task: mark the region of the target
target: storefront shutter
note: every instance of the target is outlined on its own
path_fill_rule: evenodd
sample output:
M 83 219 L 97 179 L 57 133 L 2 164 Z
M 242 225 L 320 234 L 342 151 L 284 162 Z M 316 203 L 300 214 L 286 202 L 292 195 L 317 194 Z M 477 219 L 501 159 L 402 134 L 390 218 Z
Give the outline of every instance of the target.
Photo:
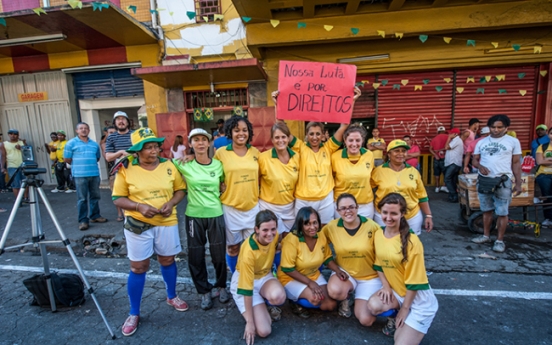
M 144 96 L 143 80 L 130 74 L 130 69 L 118 69 L 116 70 L 101 71 L 78 73 L 73 74 L 75 93 L 78 99 L 104 98 L 119 97 L 127 97 Z
M 352 119 L 367 118 L 371 118 L 375 117 L 376 109 L 375 105 L 376 103 L 376 98 L 375 91 L 372 84 L 375 80 L 375 76 L 358 76 L 356 82 L 362 93 L 355 103 L 352 115 Z

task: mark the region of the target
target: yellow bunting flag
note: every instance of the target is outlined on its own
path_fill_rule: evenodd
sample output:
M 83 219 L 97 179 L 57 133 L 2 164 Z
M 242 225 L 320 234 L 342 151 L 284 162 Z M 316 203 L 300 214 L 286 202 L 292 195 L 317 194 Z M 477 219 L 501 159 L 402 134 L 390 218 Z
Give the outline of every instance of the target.
M 458 87 L 456 88 L 457 92 L 461 94 L 464 90 L 464 88 L 462 87 Z
M 361 82 L 365 85 L 371 83 L 367 80 L 362 80 Z
M 542 50 L 542 46 L 535 46 L 534 48 L 534 52 L 535 54 L 538 53 L 540 54 Z
M 385 31 L 379 30 L 377 30 L 377 34 L 383 38 L 385 38 Z
M 527 90 L 519 90 L 519 93 L 523 96 L 525 96 L 527 92 Z
M 547 71 L 546 70 L 542 70 L 539 72 L 542 77 L 545 77 L 547 75 Z
M 271 25 L 275 28 L 280 24 L 280 21 L 278 20 L 270 20 Z
M 399 40 L 403 38 L 404 34 L 405 33 L 400 32 L 396 32 L 395 35 L 396 38 L 399 38 Z
M 443 37 L 444 42 L 448 44 L 451 42 L 452 38 L 450 37 Z
M 202 17 L 205 22 L 208 22 L 209 20 L 208 16 L 204 16 Z
M 324 25 L 324 29 L 329 32 L 330 31 L 334 28 L 333 27 L 332 25 Z
M 372 85 L 374 89 L 378 89 L 381 84 L 379 83 L 373 83 Z
M 414 87 L 414 91 L 420 90 L 421 92 L 422 88 L 422 85 L 415 85 Z
M 498 48 L 499 43 L 497 42 L 491 42 L 491 46 L 492 44 L 494 48 Z
M 33 10 L 35 14 L 37 14 L 39 16 L 42 14 L 40 13 L 47 14 L 43 8 L 34 8 Z
M 474 77 L 468 77 L 466 83 L 472 82 L 473 84 L 474 80 Z
M 220 14 L 215 14 L 214 17 L 215 22 L 217 20 L 223 21 L 222 20 L 224 19 L 224 15 Z
M 71 7 L 73 9 L 77 8 L 82 9 L 83 3 L 82 5 L 82 1 L 76 0 L 68 0 L 68 3 Z
M 496 75 L 497 82 L 498 81 L 505 80 L 505 75 Z
M 443 78 L 443 79 L 446 83 L 450 83 L 451 79 L 452 78 Z
M 485 76 L 486 83 L 487 82 L 489 82 L 492 78 L 492 76 Z
M 407 79 L 403 79 L 402 81 L 401 79 L 401 83 L 404 87 L 405 86 L 408 84 L 409 80 Z

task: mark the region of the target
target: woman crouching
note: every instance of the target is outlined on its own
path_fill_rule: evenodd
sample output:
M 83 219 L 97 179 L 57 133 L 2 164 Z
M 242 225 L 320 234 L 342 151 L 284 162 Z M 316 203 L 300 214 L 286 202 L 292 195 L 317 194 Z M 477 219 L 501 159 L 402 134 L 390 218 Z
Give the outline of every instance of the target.
M 271 306 L 284 304 L 286 295 L 284 289 L 280 283 L 273 275 L 271 270 L 278 242 L 277 217 L 272 211 L 264 210 L 256 214 L 254 233 L 242 243 L 235 272 L 232 277 L 231 290 L 235 303 L 246 321 L 246 325 L 243 337 L 248 345 L 253 344 L 255 336 L 266 337 L 271 333 L 271 325 L 272 321 L 265 303 L 265 298 Z

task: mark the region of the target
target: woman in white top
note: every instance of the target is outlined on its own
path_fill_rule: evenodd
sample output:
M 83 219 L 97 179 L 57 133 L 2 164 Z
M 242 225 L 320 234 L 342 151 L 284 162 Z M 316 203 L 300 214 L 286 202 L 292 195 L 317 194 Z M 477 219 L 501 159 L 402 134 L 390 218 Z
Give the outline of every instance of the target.
M 185 149 L 186 151 L 186 147 L 183 143 L 183 138 L 181 135 L 177 135 L 175 138 L 174 142 L 170 149 L 171 152 L 170 157 L 172 160 L 173 158 L 180 159 L 184 159 L 184 158 L 186 154 Z

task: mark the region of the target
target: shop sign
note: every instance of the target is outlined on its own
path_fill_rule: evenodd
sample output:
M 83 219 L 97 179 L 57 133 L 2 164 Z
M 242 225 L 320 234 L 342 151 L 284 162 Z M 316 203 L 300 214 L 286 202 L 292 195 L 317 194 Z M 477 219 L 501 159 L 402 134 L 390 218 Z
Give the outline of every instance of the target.
M 29 102 L 44 101 L 48 100 L 48 93 L 46 92 L 31 92 L 27 93 L 22 93 L 18 94 L 18 98 L 19 102 Z

